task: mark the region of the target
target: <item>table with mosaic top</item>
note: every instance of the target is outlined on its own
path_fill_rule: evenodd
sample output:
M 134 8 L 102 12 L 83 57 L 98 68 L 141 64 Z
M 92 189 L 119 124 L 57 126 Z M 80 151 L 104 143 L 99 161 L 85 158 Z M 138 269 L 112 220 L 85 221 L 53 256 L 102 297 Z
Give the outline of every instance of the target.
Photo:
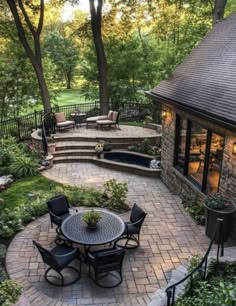
M 116 240 L 121 236 L 125 229 L 125 225 L 123 221 L 120 217 L 113 213 L 107 211 L 99 210 L 95 210 L 101 212 L 102 218 L 98 221 L 96 229 L 89 229 L 87 225 L 83 220 L 83 216 L 84 212 L 80 212 L 69 217 L 63 222 L 61 229 L 64 236 L 71 241 L 85 246 L 92 246 L 106 244 Z

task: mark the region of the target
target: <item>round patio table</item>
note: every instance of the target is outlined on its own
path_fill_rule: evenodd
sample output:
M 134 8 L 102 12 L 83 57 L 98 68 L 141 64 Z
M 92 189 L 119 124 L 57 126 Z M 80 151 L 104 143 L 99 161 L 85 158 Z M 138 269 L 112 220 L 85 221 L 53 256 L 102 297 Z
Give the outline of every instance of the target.
M 97 224 L 97 229 L 89 229 L 87 225 L 83 220 L 82 217 L 85 211 L 72 215 L 65 220 L 62 224 L 61 229 L 64 236 L 68 239 L 75 243 L 81 244 L 85 246 L 92 246 L 110 243 L 120 237 L 124 231 L 125 225 L 122 219 L 118 216 L 113 213 L 107 211 L 99 210 L 95 210 L 101 212 L 102 217 Z
M 86 116 L 86 113 L 71 113 L 70 116 L 74 118 L 77 129 L 78 128 L 80 127 L 82 122 L 82 118 Z

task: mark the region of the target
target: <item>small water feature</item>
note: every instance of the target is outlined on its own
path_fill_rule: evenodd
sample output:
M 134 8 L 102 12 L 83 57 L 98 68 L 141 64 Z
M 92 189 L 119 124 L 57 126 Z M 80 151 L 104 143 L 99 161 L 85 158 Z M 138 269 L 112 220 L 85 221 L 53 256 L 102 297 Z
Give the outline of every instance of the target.
M 111 161 L 123 163 L 127 164 L 136 165 L 144 167 L 149 168 L 150 164 L 150 162 L 153 158 L 152 157 L 142 156 L 137 154 L 125 152 L 112 152 L 108 153 L 104 153 L 104 158 Z

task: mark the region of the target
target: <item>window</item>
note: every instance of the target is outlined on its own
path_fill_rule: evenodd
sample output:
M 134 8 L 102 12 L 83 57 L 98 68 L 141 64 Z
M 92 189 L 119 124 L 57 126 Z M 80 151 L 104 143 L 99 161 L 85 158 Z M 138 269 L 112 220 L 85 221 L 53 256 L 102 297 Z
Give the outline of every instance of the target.
M 177 148 L 176 148 L 178 153 L 177 154 L 175 164 L 179 169 L 182 172 L 184 172 L 185 162 L 185 156 L 186 144 L 187 126 L 187 120 L 183 120 L 178 117 L 177 118 L 178 122 L 177 123 L 178 128 L 175 130 L 177 131 L 176 138 L 178 138 L 177 143 Z
M 222 135 L 217 134 L 203 126 L 195 122 L 193 122 L 180 118 L 177 114 L 176 119 L 176 128 L 175 151 L 175 165 L 178 170 L 186 176 L 204 192 L 210 193 L 211 192 L 217 192 L 218 190 L 221 172 L 221 167 L 223 158 L 224 138 Z

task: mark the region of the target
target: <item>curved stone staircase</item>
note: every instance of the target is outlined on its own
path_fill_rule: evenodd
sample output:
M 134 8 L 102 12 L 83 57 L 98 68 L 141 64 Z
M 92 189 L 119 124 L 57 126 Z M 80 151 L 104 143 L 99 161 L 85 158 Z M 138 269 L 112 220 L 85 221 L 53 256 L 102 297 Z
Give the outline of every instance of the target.
M 63 135 L 57 134 L 54 138 L 56 145 L 56 150 L 53 154 L 54 158 L 54 163 L 79 162 L 91 162 L 97 165 L 108 168 L 120 171 L 125 171 L 140 175 L 143 175 L 153 177 L 160 177 L 160 171 L 140 166 L 132 165 L 127 166 L 127 164 L 116 162 L 102 158 L 98 160 L 96 153 L 94 149 L 95 145 L 101 140 L 107 141 L 111 141 L 112 147 L 112 152 L 123 152 L 127 151 L 128 147 L 133 144 L 141 141 L 148 138 L 152 144 L 156 144 L 160 135 L 145 137 L 140 136 L 140 137 L 89 137 L 74 135 Z

